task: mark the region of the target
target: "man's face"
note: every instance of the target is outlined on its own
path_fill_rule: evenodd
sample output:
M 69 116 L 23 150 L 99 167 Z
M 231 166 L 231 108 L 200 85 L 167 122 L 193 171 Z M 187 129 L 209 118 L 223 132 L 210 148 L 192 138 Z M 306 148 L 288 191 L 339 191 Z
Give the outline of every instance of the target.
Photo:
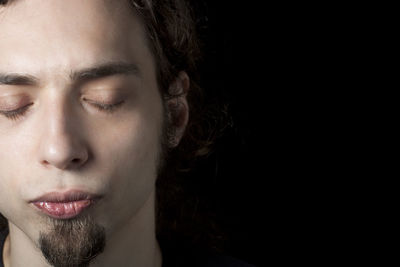
M 32 76 L 36 79 L 3 79 L 4 84 L 0 84 L 0 212 L 34 242 L 38 242 L 40 232 L 47 229 L 50 216 L 30 202 L 47 193 L 75 190 L 101 195 L 100 199 L 77 216 L 88 215 L 105 228 L 108 235 L 131 220 L 148 199 L 153 191 L 161 147 L 160 143 L 163 123 L 163 105 L 156 83 L 155 64 L 146 40 L 142 25 L 137 17 L 124 1 L 73 0 L 65 1 L 52 1 L 31 0 L 16 2 L 0 11 L 0 74 Z M 112 63 L 133 64 L 137 67 L 124 74 L 104 75 L 107 71 L 101 71 L 94 75 L 76 75 L 83 70 L 106 65 Z M 112 108 L 105 105 L 119 104 Z

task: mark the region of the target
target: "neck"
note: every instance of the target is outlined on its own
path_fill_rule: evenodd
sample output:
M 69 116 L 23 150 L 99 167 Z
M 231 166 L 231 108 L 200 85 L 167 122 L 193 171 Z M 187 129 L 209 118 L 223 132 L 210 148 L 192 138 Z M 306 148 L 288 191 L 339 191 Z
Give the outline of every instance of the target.
M 107 243 L 103 253 L 94 259 L 90 264 L 91 267 L 120 266 L 131 266 L 158 267 L 162 267 L 162 257 L 155 233 L 155 196 L 154 191 L 143 206 L 138 212 L 133 219 L 116 231 L 107 236 Z M 10 234 L 6 241 L 4 253 L 4 259 L 5 267 L 40 266 L 50 266 L 45 260 L 40 251 L 28 236 L 17 227 L 11 223 L 9 223 Z

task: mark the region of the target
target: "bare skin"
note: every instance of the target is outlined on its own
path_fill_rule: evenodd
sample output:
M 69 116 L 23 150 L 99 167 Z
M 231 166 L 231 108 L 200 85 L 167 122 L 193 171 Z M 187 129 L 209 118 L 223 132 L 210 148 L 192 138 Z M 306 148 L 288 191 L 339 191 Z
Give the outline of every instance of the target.
M 3 252 L 5 266 L 49 266 L 38 247 L 39 233 L 49 231 L 48 216 L 33 206 L 30 201 L 48 192 L 65 192 L 73 189 L 100 195 L 101 199 L 84 211 L 105 228 L 107 242 L 104 251 L 91 262 L 90 266 L 127 266 L 160 267 L 162 263 L 162 255 L 155 236 L 155 184 L 161 148 L 161 138 L 165 113 L 164 104 L 156 82 L 155 63 L 146 39 L 143 26 L 134 11 L 128 8 L 125 1 L 87 0 L 51 0 L 20 0 L 0 10 L 0 75 L 16 74 L 34 77 L 29 83 L 0 84 L 0 212 L 8 219 L 10 233 L 7 238 Z M 109 75 L 88 80 L 78 80 L 70 73 L 78 73 L 83 70 L 116 63 L 135 67 L 128 72 Z M 176 146 L 182 136 L 188 121 L 188 107 L 184 94 L 180 100 L 183 105 L 176 115 L 182 118 L 176 126 Z M 171 86 L 175 90 L 186 92 L 189 87 L 189 77 L 182 71 Z M 5 115 L 25 107 L 24 113 L 12 118 Z M 98 108 L 111 104 L 119 104 L 110 112 Z

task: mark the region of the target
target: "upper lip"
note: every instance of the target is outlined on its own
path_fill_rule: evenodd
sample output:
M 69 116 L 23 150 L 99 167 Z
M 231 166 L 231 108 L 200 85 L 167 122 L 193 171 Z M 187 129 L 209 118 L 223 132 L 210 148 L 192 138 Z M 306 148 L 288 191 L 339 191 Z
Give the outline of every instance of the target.
M 54 202 L 59 203 L 72 202 L 82 200 L 92 200 L 96 199 L 100 197 L 99 195 L 83 191 L 77 190 L 68 190 L 70 191 L 62 192 L 50 192 L 43 195 L 29 202 L 32 202 L 30 203 L 41 202 Z

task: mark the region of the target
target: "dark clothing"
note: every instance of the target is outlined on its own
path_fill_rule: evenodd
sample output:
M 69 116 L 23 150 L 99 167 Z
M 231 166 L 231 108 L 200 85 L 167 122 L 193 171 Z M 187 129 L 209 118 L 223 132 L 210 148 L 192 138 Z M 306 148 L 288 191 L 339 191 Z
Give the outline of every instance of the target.
M 6 229 L 0 232 L 0 267 L 4 267 L 3 260 L 3 252 L 5 240 L 8 234 L 8 228 L 6 228 Z
M 235 259 L 231 257 L 217 254 L 212 252 L 207 252 L 191 251 L 186 248 L 174 246 L 175 247 L 169 247 L 162 250 L 163 258 L 163 267 L 256 267 Z M 4 267 L 3 260 L 3 249 L 5 240 L 8 234 L 8 228 L 0 233 L 0 267 Z

